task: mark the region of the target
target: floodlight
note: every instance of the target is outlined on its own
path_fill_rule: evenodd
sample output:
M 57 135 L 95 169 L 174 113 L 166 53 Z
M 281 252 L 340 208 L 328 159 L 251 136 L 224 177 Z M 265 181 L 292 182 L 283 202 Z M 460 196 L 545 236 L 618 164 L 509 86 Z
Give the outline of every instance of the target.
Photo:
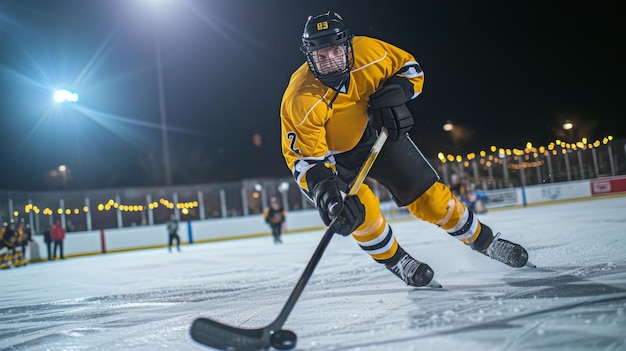
M 79 98 L 78 94 L 64 89 L 59 89 L 54 92 L 54 99 L 57 103 L 70 102 L 77 102 Z

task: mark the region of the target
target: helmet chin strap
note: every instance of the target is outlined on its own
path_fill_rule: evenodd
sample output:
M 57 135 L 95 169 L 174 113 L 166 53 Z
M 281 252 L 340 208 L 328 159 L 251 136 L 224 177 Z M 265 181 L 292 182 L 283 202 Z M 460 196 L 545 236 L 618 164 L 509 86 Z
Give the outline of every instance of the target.
M 346 74 L 344 78 L 337 83 L 334 87 L 328 84 L 327 83 L 326 81 L 322 79 L 323 77 L 318 78 L 323 84 L 330 88 L 334 90 L 333 96 L 330 101 L 328 105 L 328 106 L 331 110 L 334 102 L 338 96 L 340 91 L 342 92 L 346 92 L 349 85 L 350 79 L 349 73 L 347 74 Z M 338 81 L 336 77 L 332 77 L 335 78 L 333 81 L 334 82 Z
M 348 88 L 349 82 L 349 72 L 346 73 L 321 75 L 318 78 L 324 85 L 337 91 L 340 91 L 342 87 Z

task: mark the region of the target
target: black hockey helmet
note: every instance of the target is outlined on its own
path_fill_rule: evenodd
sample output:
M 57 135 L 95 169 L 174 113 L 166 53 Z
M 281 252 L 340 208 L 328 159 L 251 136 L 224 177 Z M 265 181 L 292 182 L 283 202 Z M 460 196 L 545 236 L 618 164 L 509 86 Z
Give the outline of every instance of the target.
M 330 11 L 325 13 L 314 16 L 309 16 L 305 25 L 302 37 L 302 45 L 301 50 L 305 55 L 312 74 L 326 86 L 336 89 L 347 82 L 354 61 L 352 43 L 353 36 L 340 15 L 335 12 Z M 342 62 L 334 63 L 332 72 L 323 72 L 325 67 L 328 71 L 329 61 L 322 62 L 316 58 L 315 51 L 332 46 L 336 46 L 342 55 Z

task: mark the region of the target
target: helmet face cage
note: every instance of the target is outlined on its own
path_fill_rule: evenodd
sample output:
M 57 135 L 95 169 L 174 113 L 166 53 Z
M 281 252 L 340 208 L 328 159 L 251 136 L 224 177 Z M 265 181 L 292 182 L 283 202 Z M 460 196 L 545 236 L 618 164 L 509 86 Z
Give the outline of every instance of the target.
M 340 16 L 336 13 L 329 12 L 324 14 L 308 18 L 302 38 L 303 45 L 300 50 L 305 54 L 309 68 L 313 75 L 325 85 L 332 88 L 337 88 L 347 81 L 351 69 L 354 61 L 352 42 L 353 35 L 350 32 Z M 334 49 L 324 50 L 320 55 L 319 49 L 333 48 Z

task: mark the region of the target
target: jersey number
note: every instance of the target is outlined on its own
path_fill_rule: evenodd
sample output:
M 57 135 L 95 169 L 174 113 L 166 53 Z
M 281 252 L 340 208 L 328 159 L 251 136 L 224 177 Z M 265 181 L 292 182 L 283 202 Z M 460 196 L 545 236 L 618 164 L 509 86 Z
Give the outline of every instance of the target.
M 324 21 L 324 22 L 317 23 L 317 29 L 318 31 L 328 29 L 328 22 Z
M 290 146 L 289 146 L 291 150 L 299 155 L 301 154 L 301 153 L 300 149 L 295 147 L 295 145 L 297 137 L 295 132 L 288 132 L 287 135 L 287 137 L 290 141 Z

